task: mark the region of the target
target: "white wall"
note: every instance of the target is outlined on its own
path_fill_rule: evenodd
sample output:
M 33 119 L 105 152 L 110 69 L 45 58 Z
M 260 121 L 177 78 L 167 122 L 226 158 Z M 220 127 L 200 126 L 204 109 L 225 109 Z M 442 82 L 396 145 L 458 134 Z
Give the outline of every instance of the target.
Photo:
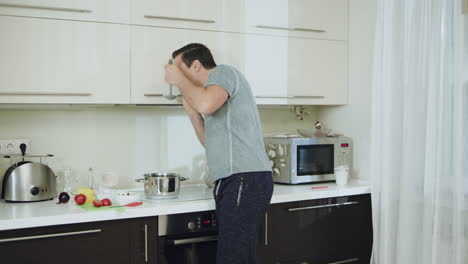
M 372 71 L 374 26 L 375 22 L 376 8 L 376 4 L 374 0 L 350 0 L 349 51 L 349 98 L 348 105 L 344 106 L 336 106 L 320 107 L 318 111 L 318 116 L 323 122 L 326 127 L 332 128 L 342 132 L 353 139 L 354 144 L 352 177 L 365 181 L 369 180 L 369 174 L 367 169 L 369 158 L 368 154 L 370 138 L 370 115 Z
M 0 109 L 0 139 L 30 139 L 32 153 L 37 154 L 49 153 L 54 155 L 49 164 L 58 175 L 62 177 L 64 168 L 71 168 L 73 175 L 78 176 L 80 182 L 75 184 L 76 187 L 85 185 L 89 167 L 94 167 L 97 176 L 105 172 L 115 173 L 119 179 L 119 188 L 135 187 L 133 179 L 147 172 L 157 172 L 168 171 L 180 173 L 186 177 L 190 177 L 192 182 L 202 182 L 200 177 L 204 164 L 204 150 L 199 143 L 191 126 L 190 121 L 181 107 L 125 106 L 59 106 L 55 109 L 50 109 L 54 106 L 48 106 L 26 109 Z M 313 114 L 307 120 L 297 121 L 294 114 L 286 107 L 270 109 L 270 108 L 260 110 L 264 132 L 294 132 L 296 128 L 304 128 L 311 127 L 316 117 L 313 107 L 309 111 Z M 0 163 L 0 181 L 9 165 L 8 160 L 1 158 Z

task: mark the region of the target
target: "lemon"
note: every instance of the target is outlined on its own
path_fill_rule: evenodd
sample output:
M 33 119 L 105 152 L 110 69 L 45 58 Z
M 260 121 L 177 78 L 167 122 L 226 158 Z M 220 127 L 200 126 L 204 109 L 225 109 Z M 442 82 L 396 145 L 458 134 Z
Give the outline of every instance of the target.
M 95 200 L 95 194 L 94 189 L 90 188 L 78 188 L 77 191 L 78 194 L 82 194 L 86 196 L 86 199 L 85 204 L 89 204 L 92 203 L 93 200 Z

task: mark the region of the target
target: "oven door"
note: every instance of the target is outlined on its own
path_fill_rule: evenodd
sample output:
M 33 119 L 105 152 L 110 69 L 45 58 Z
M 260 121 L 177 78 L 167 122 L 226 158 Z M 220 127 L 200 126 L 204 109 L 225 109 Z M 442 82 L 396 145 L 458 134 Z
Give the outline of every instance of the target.
M 217 238 L 216 232 L 207 232 L 203 233 L 194 233 L 182 235 L 178 235 L 159 237 L 159 263 L 164 264 L 216 264 Z
M 335 179 L 334 173 L 335 153 L 335 144 L 298 144 L 296 147 L 296 151 L 292 161 L 295 166 L 294 177 L 294 182 L 297 183 L 331 181 Z

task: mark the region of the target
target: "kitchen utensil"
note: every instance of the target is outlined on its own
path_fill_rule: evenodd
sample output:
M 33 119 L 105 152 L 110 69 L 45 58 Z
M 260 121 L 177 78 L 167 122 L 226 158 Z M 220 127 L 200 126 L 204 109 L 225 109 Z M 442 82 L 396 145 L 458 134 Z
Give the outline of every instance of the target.
M 57 196 L 56 184 L 56 175 L 48 165 L 42 163 L 42 158 L 54 157 L 51 155 L 25 155 L 26 150 L 25 146 L 21 147 L 22 155 L 17 155 L 3 156 L 10 159 L 11 165 L 6 171 L 2 183 L 2 199 L 8 202 L 28 202 L 50 200 Z M 38 163 L 24 160 L 26 158 L 39 158 L 40 162 Z M 17 159 L 21 159 L 23 161 L 17 162 Z
M 134 202 L 132 203 L 131 203 L 123 205 L 114 206 L 110 206 L 110 208 L 123 207 L 133 207 L 138 206 L 143 204 L 143 202 Z
M 173 93 L 173 86 L 171 83 L 169 86 L 169 94 L 164 96 L 166 99 L 171 100 L 175 99 L 176 97 Z M 169 59 L 168 64 L 173 64 L 173 59 Z
M 173 173 L 148 173 L 144 175 L 145 179 L 136 179 L 135 181 L 144 183 L 144 190 L 146 198 L 150 199 L 169 198 L 174 198 L 178 196 L 180 189 L 180 181 L 184 181 L 188 179 L 179 176 L 179 174 Z

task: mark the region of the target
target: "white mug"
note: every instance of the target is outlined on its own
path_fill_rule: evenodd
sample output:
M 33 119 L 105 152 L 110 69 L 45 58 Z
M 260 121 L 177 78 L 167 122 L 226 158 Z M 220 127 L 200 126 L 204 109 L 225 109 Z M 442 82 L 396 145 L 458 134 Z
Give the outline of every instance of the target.
M 340 166 L 335 168 L 336 184 L 340 186 L 342 186 L 347 185 L 349 176 L 348 168 L 344 166 Z

